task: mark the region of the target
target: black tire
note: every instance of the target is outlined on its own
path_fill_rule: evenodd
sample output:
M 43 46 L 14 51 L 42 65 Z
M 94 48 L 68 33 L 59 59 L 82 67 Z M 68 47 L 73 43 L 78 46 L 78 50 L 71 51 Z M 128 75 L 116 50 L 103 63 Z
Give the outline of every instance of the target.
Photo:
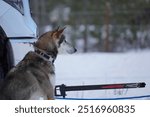
M 5 77 L 8 72 L 14 65 L 14 57 L 12 47 L 10 42 L 1 26 L 0 27 L 0 80 L 6 79 L 5 78 Z

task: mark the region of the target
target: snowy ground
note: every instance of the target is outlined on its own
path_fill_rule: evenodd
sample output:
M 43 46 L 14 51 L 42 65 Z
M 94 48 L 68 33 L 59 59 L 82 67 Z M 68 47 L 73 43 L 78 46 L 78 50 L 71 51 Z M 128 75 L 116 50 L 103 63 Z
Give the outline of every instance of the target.
M 150 94 L 150 64 L 149 59 L 150 61 L 150 52 L 148 51 L 146 52 L 140 52 L 134 53 L 136 52 L 124 53 L 100 53 L 80 54 L 70 55 L 68 56 L 64 55 L 60 55 L 56 61 L 56 76 L 57 74 L 56 84 L 61 84 L 63 83 L 67 85 L 77 85 L 102 84 L 123 83 L 142 82 L 146 82 L 146 88 L 142 89 L 119 89 L 99 91 L 91 91 L 73 92 L 68 94 L 68 97 L 89 98 L 109 98 L 139 96 L 146 95 Z
M 146 83 L 146 87 L 145 88 L 137 89 L 116 89 L 110 90 L 90 91 L 86 91 L 68 92 L 67 94 L 67 98 L 79 98 L 106 99 L 130 97 L 139 96 L 143 96 L 150 95 L 150 51 L 146 50 L 148 51 L 131 52 L 125 53 L 91 53 L 85 54 L 63 55 L 59 55 L 55 63 L 56 73 L 56 83 L 57 85 L 64 84 L 69 86 L 74 85 L 88 85 L 95 84 L 93 85 L 102 84 L 123 83 L 141 82 L 145 82 Z M 30 47 L 25 46 L 25 44 L 17 43 L 13 43 L 13 48 L 15 52 L 16 64 L 23 57 L 25 53 L 29 51 L 32 48 Z M 144 97 L 146 98 L 141 98 L 144 99 L 150 99 L 149 97 Z

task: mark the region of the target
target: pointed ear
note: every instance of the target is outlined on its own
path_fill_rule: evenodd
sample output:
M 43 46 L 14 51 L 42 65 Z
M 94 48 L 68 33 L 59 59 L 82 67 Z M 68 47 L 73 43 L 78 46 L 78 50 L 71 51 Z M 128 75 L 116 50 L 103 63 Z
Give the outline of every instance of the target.
M 64 28 L 59 30 L 59 26 L 55 31 L 52 32 L 52 36 L 54 39 L 58 39 L 63 32 L 66 27 L 64 27 Z
M 66 27 L 65 27 L 57 32 L 61 33 L 60 34 L 63 32 Z
M 54 29 L 54 32 L 59 31 L 60 26 L 59 25 L 55 31 Z

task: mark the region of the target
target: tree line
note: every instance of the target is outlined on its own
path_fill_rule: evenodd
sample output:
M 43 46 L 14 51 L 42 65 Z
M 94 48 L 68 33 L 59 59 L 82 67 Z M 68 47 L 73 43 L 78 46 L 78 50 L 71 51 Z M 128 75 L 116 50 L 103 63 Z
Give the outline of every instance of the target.
M 63 26 L 69 26 L 70 31 L 68 31 L 71 42 L 75 45 L 79 47 L 82 52 L 96 51 L 117 52 L 127 51 L 133 49 L 144 49 L 150 47 L 150 0 L 63 0 L 59 1 L 53 0 L 31 0 L 31 8 L 33 16 L 37 23 L 41 32 L 45 26 L 49 25 L 54 28 L 58 26 L 58 25 Z

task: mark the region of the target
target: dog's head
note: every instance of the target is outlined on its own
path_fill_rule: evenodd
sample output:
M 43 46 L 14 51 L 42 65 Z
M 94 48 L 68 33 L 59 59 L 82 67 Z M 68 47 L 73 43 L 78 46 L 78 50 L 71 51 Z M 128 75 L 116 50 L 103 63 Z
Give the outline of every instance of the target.
M 46 33 L 39 37 L 38 41 L 35 44 L 36 47 L 41 49 L 47 52 L 52 51 L 57 51 L 59 53 L 66 53 L 71 54 L 76 52 L 76 50 L 71 44 L 67 42 L 63 33 L 63 32 L 65 28 L 61 29 L 59 29 L 59 26 L 56 30 L 50 31 Z

